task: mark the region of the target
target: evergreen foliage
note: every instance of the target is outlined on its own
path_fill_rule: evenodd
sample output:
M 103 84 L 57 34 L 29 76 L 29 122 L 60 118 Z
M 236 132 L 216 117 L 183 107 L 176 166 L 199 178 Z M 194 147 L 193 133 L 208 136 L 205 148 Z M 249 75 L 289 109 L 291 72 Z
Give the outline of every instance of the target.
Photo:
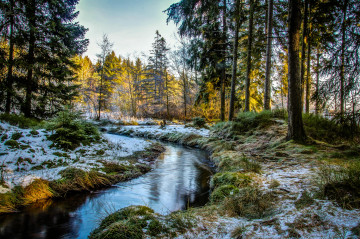
M 58 113 L 57 117 L 49 121 L 47 125 L 47 129 L 54 132 L 48 138 L 54 142 L 54 146 L 65 149 L 70 150 L 77 148 L 81 144 L 86 145 L 101 139 L 100 138 L 100 135 L 96 127 L 90 123 L 82 120 L 79 113 L 68 110 L 63 111 Z

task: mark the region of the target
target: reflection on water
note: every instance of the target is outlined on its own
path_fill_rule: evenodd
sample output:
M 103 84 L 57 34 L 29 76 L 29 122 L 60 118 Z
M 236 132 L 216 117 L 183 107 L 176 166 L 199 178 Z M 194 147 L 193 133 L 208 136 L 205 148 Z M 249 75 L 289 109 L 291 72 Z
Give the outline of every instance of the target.
M 208 183 L 211 173 L 211 169 L 207 162 L 207 155 L 202 151 L 184 148 L 180 146 L 167 145 L 167 150 L 160 157 L 156 164 L 156 168 L 152 171 L 141 177 L 130 181 L 117 184 L 111 188 L 94 192 L 89 194 L 79 194 L 71 196 L 64 200 L 48 201 L 40 206 L 34 206 L 21 213 L 0 216 L 0 238 L 86 238 L 93 229 L 99 224 L 100 220 L 110 213 L 121 208 L 131 205 L 146 205 L 152 208 L 159 213 L 166 214 L 176 210 L 184 209 L 188 206 L 200 206 L 207 202 L 209 194 L 209 188 Z

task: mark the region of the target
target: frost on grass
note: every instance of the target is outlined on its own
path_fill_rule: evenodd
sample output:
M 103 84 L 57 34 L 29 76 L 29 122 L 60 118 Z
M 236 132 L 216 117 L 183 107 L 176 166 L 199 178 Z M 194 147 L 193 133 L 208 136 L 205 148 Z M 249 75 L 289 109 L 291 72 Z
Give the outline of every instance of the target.
M 52 133 L 42 129 L 35 130 L 33 129 L 21 129 L 15 126 L 0 122 L 0 126 L 2 129 L 0 137 L 4 138 L 0 143 L 0 181 L 3 185 L 0 191 L 0 193 L 7 192 L 3 188 L 12 188 L 17 185 L 26 186 L 33 182 L 36 179 L 43 179 L 51 181 L 61 178 L 59 172 L 70 166 L 80 168 L 87 171 L 96 168 L 101 168 L 103 164 L 99 161 L 116 161 L 119 163 L 127 163 L 125 162 L 119 162 L 118 158 L 128 156 L 137 151 L 143 150 L 150 145 L 150 142 L 140 139 L 129 138 L 107 134 L 98 142 L 86 146 L 82 145 L 74 150 L 66 151 L 52 146 L 53 142 L 46 138 Z M 6 143 L 13 135 L 19 147 L 13 147 L 10 145 L 6 145 Z
M 159 125 L 152 125 L 150 126 L 123 126 L 122 128 L 123 130 L 132 131 L 138 133 L 149 133 L 155 136 L 159 136 L 167 134 L 175 133 L 186 134 L 193 134 L 205 137 L 208 137 L 210 133 L 210 130 L 202 128 L 200 129 L 195 128 L 191 127 L 186 127 L 183 125 L 167 125 L 163 128 L 158 126 Z

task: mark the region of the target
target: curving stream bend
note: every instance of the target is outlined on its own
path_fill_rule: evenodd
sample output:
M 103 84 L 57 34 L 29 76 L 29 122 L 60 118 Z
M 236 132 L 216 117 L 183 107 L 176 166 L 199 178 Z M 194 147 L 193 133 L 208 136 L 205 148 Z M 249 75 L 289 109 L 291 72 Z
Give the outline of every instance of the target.
M 145 205 L 150 207 L 160 214 L 167 214 L 173 211 L 185 209 L 189 206 L 199 206 L 203 205 L 208 201 L 209 191 L 209 179 L 212 173 L 212 167 L 209 162 L 207 154 L 203 151 L 170 144 L 165 144 L 166 150 L 156 161 L 155 169 L 148 173 L 136 179 L 126 182 L 119 183 L 110 188 L 89 193 L 76 194 L 65 199 L 50 201 L 44 204 L 31 207 L 20 213 L 5 215 L 0 216 L 0 238 L 38 238 L 43 239 L 47 238 L 51 239 L 62 238 L 86 238 L 90 233 L 106 215 L 119 209 L 131 205 Z

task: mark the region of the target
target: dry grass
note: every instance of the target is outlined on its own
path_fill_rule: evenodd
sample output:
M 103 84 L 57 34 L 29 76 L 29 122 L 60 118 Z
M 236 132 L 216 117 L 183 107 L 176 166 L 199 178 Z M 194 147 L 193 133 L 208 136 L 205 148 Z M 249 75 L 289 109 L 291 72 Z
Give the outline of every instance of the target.
M 35 179 L 31 184 L 24 188 L 23 203 L 25 205 L 33 203 L 39 200 L 50 198 L 54 195 L 51 189 L 48 181 L 41 179 Z

